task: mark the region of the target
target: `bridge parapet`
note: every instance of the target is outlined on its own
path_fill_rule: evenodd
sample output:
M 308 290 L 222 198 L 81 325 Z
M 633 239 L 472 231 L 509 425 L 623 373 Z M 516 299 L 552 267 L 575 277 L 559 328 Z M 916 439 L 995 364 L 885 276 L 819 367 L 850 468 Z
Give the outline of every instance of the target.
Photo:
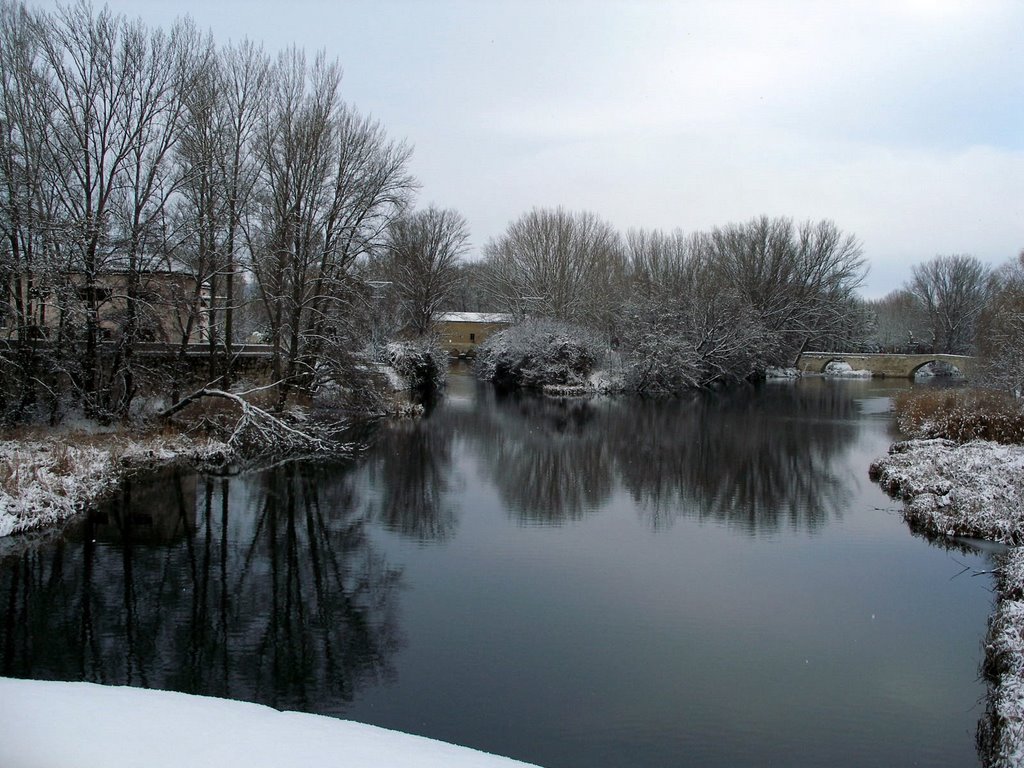
M 805 352 L 799 356 L 796 367 L 803 373 L 812 374 L 821 374 L 830 362 L 846 362 L 853 370 L 869 370 L 874 377 L 902 378 L 912 379 L 918 370 L 929 363 L 940 362 L 952 365 L 967 378 L 972 378 L 977 372 L 977 357 L 942 354 L 910 354 Z

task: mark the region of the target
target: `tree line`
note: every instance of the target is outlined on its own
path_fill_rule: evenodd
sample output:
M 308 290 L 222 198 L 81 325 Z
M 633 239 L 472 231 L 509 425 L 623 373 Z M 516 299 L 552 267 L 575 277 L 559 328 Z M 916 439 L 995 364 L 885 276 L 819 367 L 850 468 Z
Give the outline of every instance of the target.
M 250 41 L 220 45 L 186 18 L 163 31 L 82 2 L 47 13 L 13 0 L 0 0 L 0 279 L 4 292 L 0 315 L 7 336 L 0 407 L 7 422 L 21 418 L 43 396 L 56 408 L 56 389 L 69 389 L 91 415 L 125 415 L 147 370 L 138 353 L 142 343 L 157 340 L 184 350 L 199 340 L 209 347 L 209 378 L 229 381 L 239 342 L 252 338 L 270 345 L 279 407 L 292 392 L 347 378 L 357 366 L 352 357 L 376 316 L 374 274 L 442 252 L 449 263 L 465 248 L 465 223 L 454 211 L 412 209 L 417 183 L 408 169 L 412 148 L 342 98 L 340 65 L 321 52 L 311 57 L 294 47 L 272 56 Z M 418 287 L 405 280 L 400 311 L 422 326 L 424 307 L 412 295 Z M 434 237 L 438 217 L 446 236 L 417 250 L 416 239 Z
M 875 319 L 870 343 L 879 350 L 905 352 L 931 352 L 980 356 L 986 384 L 1016 393 L 1024 390 L 1024 363 L 1020 362 L 1024 346 L 1024 250 L 1017 257 L 994 269 L 968 254 L 943 255 L 913 266 L 911 278 L 901 287 L 879 300 L 867 303 Z
M 181 364 L 198 343 L 207 349 L 206 377 L 221 386 L 231 384 L 241 343 L 259 340 L 270 350 L 275 406 L 330 384 L 352 396 L 365 388 L 366 355 L 398 335 L 429 340 L 444 309 L 487 310 L 569 324 L 616 351 L 635 391 L 668 392 L 744 379 L 770 366 L 788 366 L 806 349 L 843 351 L 927 347 L 929 351 L 963 353 L 979 348 L 994 359 L 1018 340 L 1024 280 L 1021 263 L 993 272 L 968 256 L 945 256 L 917 266 L 907 287 L 877 302 L 864 302 L 856 294 L 868 270 L 859 241 L 832 222 L 763 217 L 692 233 L 637 228 L 622 234 L 595 213 L 545 208 L 529 210 L 483 247 L 481 261 L 465 263 L 469 227 L 457 210 L 414 206 L 417 183 L 409 170 L 412 149 L 343 99 L 339 62 L 292 47 L 273 56 L 251 41 L 220 45 L 185 18 L 163 31 L 81 2 L 52 12 L 35 11 L 19 0 L 0 0 L 0 283 L 5 293 L 0 309 L 6 344 L 0 356 L 0 418 L 17 422 L 44 402 L 54 411 L 69 394 L 92 415 L 111 418 L 126 415 L 145 381 L 157 375 L 139 352 L 152 340 L 177 349 Z M 173 390 L 181 374 L 172 370 L 161 383 Z
M 790 219 L 764 217 L 689 234 L 651 229 L 632 229 L 624 236 L 594 214 L 557 209 L 534 209 L 510 224 L 505 233 L 485 246 L 482 260 L 464 280 L 473 282 L 489 308 L 509 312 L 518 317 L 542 317 L 567 323 L 595 334 L 622 355 L 629 389 L 644 392 L 671 392 L 744 379 L 770 366 L 788 366 L 805 349 L 847 349 L 864 337 L 867 319 L 856 293 L 867 271 L 859 241 L 828 220 L 797 223 Z
M 627 389 L 644 392 L 672 392 L 750 378 L 768 367 L 790 367 L 802 351 L 937 353 L 980 356 L 987 386 L 1024 390 L 1024 363 L 1018 362 L 1024 343 L 1024 254 L 995 270 L 967 254 L 940 255 L 914 265 L 909 281 L 880 300 L 863 300 L 857 293 L 869 269 L 858 240 L 828 220 L 797 222 L 785 217 L 763 217 L 684 235 L 680 230 L 633 229 L 623 235 L 593 213 L 556 209 L 533 209 L 510 224 L 504 234 L 485 245 L 481 262 L 462 266 L 454 296 L 461 308 L 509 312 L 516 318 L 532 317 L 560 321 L 577 329 L 590 357 L 602 343 L 614 347 L 621 355 Z M 538 328 L 537 339 L 522 331 L 514 337 L 515 350 L 503 350 L 505 358 L 529 354 L 533 362 L 559 355 L 551 324 Z

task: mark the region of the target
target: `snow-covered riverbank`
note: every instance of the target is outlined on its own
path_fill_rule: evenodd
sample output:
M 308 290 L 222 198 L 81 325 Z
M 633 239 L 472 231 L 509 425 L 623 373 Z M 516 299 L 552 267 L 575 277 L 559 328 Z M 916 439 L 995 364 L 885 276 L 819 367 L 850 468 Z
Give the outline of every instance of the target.
M 256 704 L 163 691 L 79 683 L 0 679 L 0 765 L 9 768 L 120 768 L 124 766 L 146 766 L 150 768 L 220 768 L 227 766 L 282 768 L 300 767 L 453 768 L 522 768 L 525 763 L 417 736 L 324 716 L 279 711 Z
M 114 489 L 129 472 L 163 465 L 180 460 L 199 466 L 222 465 L 231 459 L 233 451 L 226 443 L 210 439 L 194 439 L 184 435 L 132 437 L 114 433 L 86 434 L 64 434 L 20 440 L 0 440 L 0 537 L 37 530 L 58 524 L 81 512 Z
M 962 444 L 942 439 L 903 441 L 892 446 L 888 455 L 872 464 L 871 474 L 889 494 L 904 500 L 904 517 L 913 528 L 932 535 L 974 537 L 1000 542 L 1013 546 L 1007 554 L 1000 556 L 996 580 L 998 601 L 986 642 L 986 673 L 991 685 L 988 718 L 980 733 L 986 764 L 999 768 L 1024 765 L 1024 546 L 1024 446 L 1009 446 L 980 440 Z

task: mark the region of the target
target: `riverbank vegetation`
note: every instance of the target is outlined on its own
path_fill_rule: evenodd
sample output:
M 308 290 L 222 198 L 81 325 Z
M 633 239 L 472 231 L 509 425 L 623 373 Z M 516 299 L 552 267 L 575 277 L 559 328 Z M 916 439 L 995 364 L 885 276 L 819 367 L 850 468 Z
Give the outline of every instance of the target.
M 996 591 L 998 598 L 987 636 L 984 672 L 990 688 L 986 716 L 978 730 L 979 750 L 986 765 L 1002 768 L 1019 765 L 1024 761 L 1024 547 L 1024 409 L 1018 396 L 1004 390 L 961 389 L 913 391 L 896 398 L 894 413 L 900 430 L 912 439 L 892 445 L 888 455 L 874 462 L 870 473 L 888 493 L 903 500 L 903 515 L 911 527 L 930 536 L 978 538 L 1007 544 L 1011 549 L 996 557 Z
M 960 443 L 977 440 L 1008 444 L 1024 444 L 1024 407 L 1019 399 L 1004 391 L 976 388 L 958 388 L 954 389 L 932 389 L 907 391 L 894 398 L 894 414 L 901 433 L 920 438 L 946 438 Z

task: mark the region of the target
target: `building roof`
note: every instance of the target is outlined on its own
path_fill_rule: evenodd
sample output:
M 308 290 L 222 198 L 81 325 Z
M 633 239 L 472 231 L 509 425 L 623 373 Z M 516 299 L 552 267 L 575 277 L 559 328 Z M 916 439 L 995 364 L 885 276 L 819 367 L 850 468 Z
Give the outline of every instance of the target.
M 501 324 L 513 324 L 513 315 L 506 313 L 459 312 L 445 312 L 440 315 L 439 322 L 467 322 Z

